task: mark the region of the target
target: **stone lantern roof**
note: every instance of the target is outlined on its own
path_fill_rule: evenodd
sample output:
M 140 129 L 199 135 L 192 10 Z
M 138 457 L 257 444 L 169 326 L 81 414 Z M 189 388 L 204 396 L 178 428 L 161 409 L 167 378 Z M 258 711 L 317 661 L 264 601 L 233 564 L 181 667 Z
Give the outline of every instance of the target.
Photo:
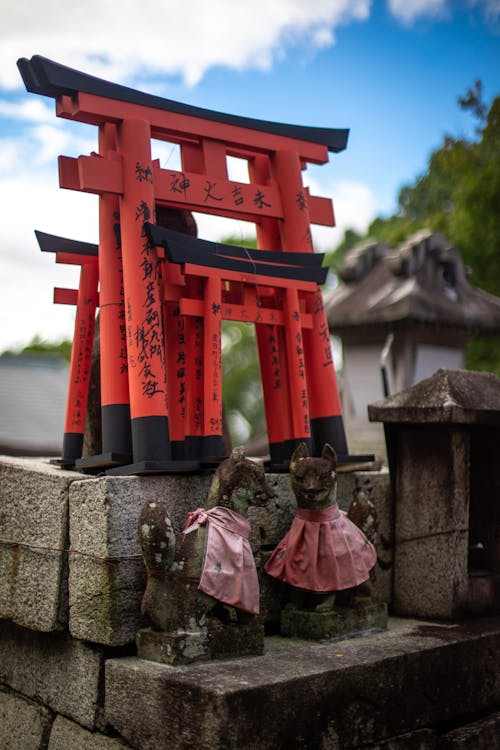
M 376 240 L 364 242 L 350 252 L 338 274 L 339 284 L 325 301 L 327 315 L 331 329 L 336 333 L 363 327 L 393 328 L 410 322 L 439 328 L 449 327 L 471 334 L 500 334 L 500 299 L 472 286 L 459 253 L 442 235 L 425 230 L 412 236 L 395 250 Z
M 368 405 L 368 410 L 370 421 L 389 423 L 404 423 L 421 424 L 425 423 L 454 424 L 473 424 L 500 425 L 500 379 L 494 373 L 440 368 L 431 376 L 381 401 Z

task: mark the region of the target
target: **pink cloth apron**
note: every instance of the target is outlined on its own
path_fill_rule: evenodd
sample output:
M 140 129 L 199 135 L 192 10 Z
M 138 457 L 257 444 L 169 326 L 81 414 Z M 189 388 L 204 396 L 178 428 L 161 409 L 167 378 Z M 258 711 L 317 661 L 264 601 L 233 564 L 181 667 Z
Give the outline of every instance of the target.
M 267 573 L 295 587 L 318 592 L 338 591 L 356 586 L 369 579 L 369 572 L 376 562 L 376 551 L 360 529 L 347 518 L 347 514 L 339 509 L 337 505 L 333 505 L 323 510 L 298 509 L 288 532 L 275 549 L 264 566 Z
M 200 508 L 188 514 L 182 533 L 187 534 L 201 526 L 207 525 L 207 533 L 202 571 L 198 589 L 221 602 L 258 615 L 260 602 L 258 578 L 254 558 L 249 542 L 250 524 L 243 516 L 225 507 L 217 506 L 209 510 Z

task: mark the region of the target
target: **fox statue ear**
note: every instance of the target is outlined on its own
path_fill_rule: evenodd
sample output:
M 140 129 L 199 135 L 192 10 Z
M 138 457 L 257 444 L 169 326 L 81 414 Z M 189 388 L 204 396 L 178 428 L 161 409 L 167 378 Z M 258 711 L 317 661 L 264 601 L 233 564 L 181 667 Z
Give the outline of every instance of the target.
M 305 442 L 301 442 L 295 449 L 291 457 L 290 464 L 290 470 L 293 470 L 294 465 L 300 460 L 304 459 L 309 457 L 309 454 L 307 446 Z
M 298 462 L 302 458 L 309 458 L 309 452 L 306 444 L 303 442 L 297 446 L 292 454 L 290 461 L 290 466 Z
M 337 465 L 337 459 L 336 452 L 330 444 L 326 443 L 323 448 L 322 454 L 322 458 L 330 462 L 334 471 Z

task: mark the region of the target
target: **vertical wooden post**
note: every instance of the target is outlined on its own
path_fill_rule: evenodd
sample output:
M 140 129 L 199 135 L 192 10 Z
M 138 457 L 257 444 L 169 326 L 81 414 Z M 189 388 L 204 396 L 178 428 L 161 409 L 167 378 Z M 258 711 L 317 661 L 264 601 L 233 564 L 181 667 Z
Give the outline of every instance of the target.
M 313 319 L 313 329 L 303 331 L 305 358 L 310 385 L 310 415 L 314 454 L 319 456 L 325 443 L 330 443 L 335 449 L 338 459 L 345 459 L 348 455 L 348 449 L 342 414 L 342 410 L 333 360 L 329 328 L 324 307 L 322 294 L 320 289 L 309 297 L 308 302 Z
M 123 194 L 120 199 L 120 214 L 129 381 L 133 458 L 135 464 L 142 462 L 165 462 L 171 459 L 166 391 L 165 355 L 160 286 L 160 266 L 155 248 L 150 245 L 144 230 L 144 222 L 154 220 L 154 192 L 150 142 L 150 124 L 142 120 L 124 120 L 117 128 L 117 145 L 123 161 Z
M 184 321 L 186 360 L 188 378 L 186 384 L 185 439 L 184 449 L 186 458 L 194 458 L 203 454 L 202 448 L 204 429 L 204 319 L 201 317 L 185 316 Z M 203 283 L 200 277 L 189 277 L 187 281 L 187 293 L 190 298 L 203 299 Z
M 63 466 L 73 466 L 82 455 L 90 377 L 92 350 L 94 334 L 96 309 L 98 300 L 98 273 L 97 258 L 84 263 L 81 268 L 77 302 L 74 333 L 70 364 L 70 370 L 63 443 L 62 458 L 56 462 Z
M 329 442 L 341 457 L 348 454 L 335 372 L 332 355 L 326 356 L 325 351 L 329 344 L 324 339 L 328 327 L 319 288 L 312 303 L 313 321 L 313 330 L 304 332 L 304 344 L 306 368 L 307 396 L 313 451 L 319 456 L 325 442 Z M 272 162 L 273 174 L 280 186 L 284 218 L 281 226 L 282 246 L 285 251 L 313 251 L 313 247 L 307 198 L 302 182 L 300 159 L 294 151 L 276 151 Z M 301 399 L 298 393 L 292 391 L 293 404 L 292 411 L 299 407 Z
M 290 389 L 292 426 L 292 438 L 294 447 L 301 442 L 305 442 L 310 453 L 312 449 L 310 420 L 309 415 L 308 386 L 303 345 L 300 309 L 298 293 L 296 289 L 286 289 L 284 293 L 283 309 L 286 321 L 285 328 L 285 335 L 288 369 L 288 380 Z
M 205 283 L 204 304 L 204 425 L 202 443 L 202 462 L 220 461 L 224 453 L 222 434 L 223 430 L 222 407 L 222 372 L 221 349 L 221 303 L 222 299 L 220 278 L 216 274 L 207 276 Z
M 169 425 L 172 454 L 174 459 L 179 460 L 184 458 L 185 421 L 186 403 L 186 374 L 187 370 L 185 336 L 185 318 L 180 314 L 178 302 L 166 302 L 164 306 L 165 338 L 167 372 Z
M 284 332 L 282 326 L 277 326 L 256 324 L 255 328 L 267 427 L 271 470 L 284 468 L 293 450 L 292 441 L 292 425 L 290 395 L 287 373 L 288 369 Z M 257 247 L 261 249 L 281 250 L 281 240 L 278 220 L 263 217 L 256 225 Z M 270 177 L 268 156 L 258 155 L 249 162 L 249 172 L 252 180 L 260 184 L 266 184 Z
M 117 195 L 105 192 L 99 196 L 99 242 L 98 261 L 99 265 L 100 339 L 100 373 L 102 444 L 102 455 L 86 457 L 76 463 L 78 468 L 87 469 L 131 463 L 132 457 L 126 333 L 119 214 L 119 200 Z M 116 150 L 116 125 L 105 123 L 99 127 L 99 152 L 102 157 L 109 158 Z
M 220 282 L 214 278 L 203 281 L 199 278 L 188 279 L 188 293 L 191 297 L 204 299 L 204 318 L 187 316 L 185 323 L 189 379 L 187 384 L 188 398 L 186 417 L 186 428 L 185 449 L 187 457 L 200 456 L 204 462 L 219 461 L 224 455 L 222 435 L 222 373 L 221 348 L 221 293 Z M 185 142 L 181 148 L 182 167 L 186 171 L 220 177 L 227 179 L 226 149 L 222 143 L 206 139 L 202 139 L 200 144 Z M 220 310 L 215 316 L 211 303 Z M 218 341 L 218 354 L 216 355 L 216 341 Z M 214 371 L 218 367 L 218 377 Z

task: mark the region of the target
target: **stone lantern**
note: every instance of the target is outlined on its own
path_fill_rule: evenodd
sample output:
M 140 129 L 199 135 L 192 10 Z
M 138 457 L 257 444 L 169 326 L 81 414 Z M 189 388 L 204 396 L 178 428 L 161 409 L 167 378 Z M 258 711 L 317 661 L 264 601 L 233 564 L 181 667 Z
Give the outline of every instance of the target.
M 368 406 L 370 420 L 384 423 L 393 493 L 394 544 L 393 611 L 397 615 L 434 618 L 454 618 L 475 614 L 500 614 L 500 379 L 491 373 L 440 369 L 431 377 L 382 401 Z
M 411 237 L 394 251 L 379 241 L 367 241 L 350 251 L 339 273 L 339 283 L 325 303 L 331 333 L 341 338 L 343 355 L 342 395 L 344 424 L 351 443 L 359 450 L 383 449 L 383 433 L 380 425 L 368 423 L 367 405 L 389 394 L 402 390 L 433 374 L 438 368 L 463 369 L 465 365 L 465 345 L 473 335 L 500 335 L 500 299 L 472 286 L 458 251 L 440 234 L 423 231 Z

